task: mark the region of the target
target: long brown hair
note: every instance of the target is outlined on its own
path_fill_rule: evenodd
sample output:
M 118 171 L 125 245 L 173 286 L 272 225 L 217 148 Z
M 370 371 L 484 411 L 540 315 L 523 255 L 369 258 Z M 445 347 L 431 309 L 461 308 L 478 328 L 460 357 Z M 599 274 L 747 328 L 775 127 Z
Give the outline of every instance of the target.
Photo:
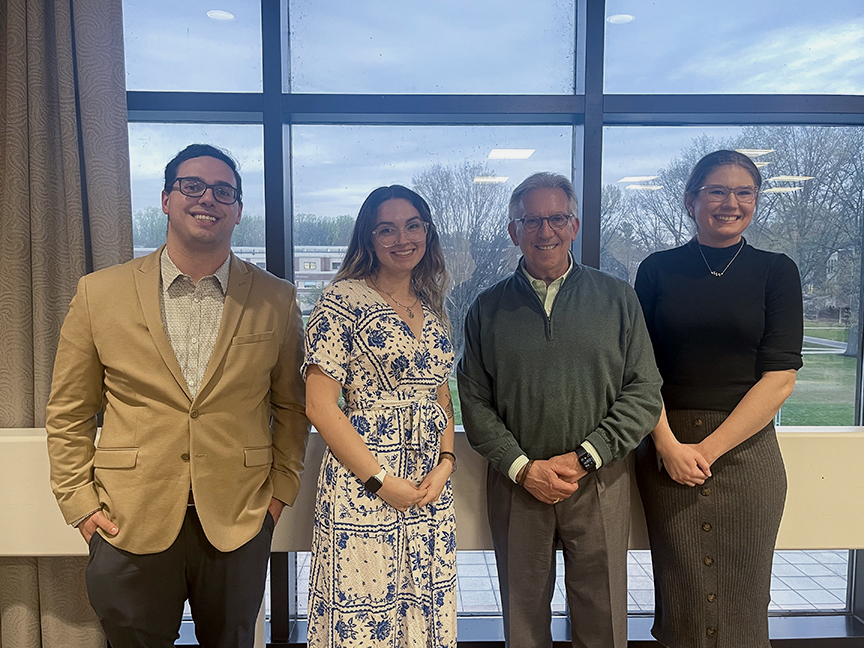
M 417 210 L 422 220 L 428 224 L 425 254 L 417 265 L 412 269 L 411 278 L 413 288 L 449 330 L 449 320 L 443 306 L 450 279 L 445 266 L 444 256 L 437 230 L 432 219 L 431 210 L 425 199 L 415 192 L 401 185 L 392 185 L 387 187 L 380 187 L 372 191 L 361 206 L 342 265 L 334 279 L 363 279 L 376 275 L 380 266 L 372 244 L 372 232 L 376 225 L 379 206 L 388 200 L 400 198 L 409 201 Z

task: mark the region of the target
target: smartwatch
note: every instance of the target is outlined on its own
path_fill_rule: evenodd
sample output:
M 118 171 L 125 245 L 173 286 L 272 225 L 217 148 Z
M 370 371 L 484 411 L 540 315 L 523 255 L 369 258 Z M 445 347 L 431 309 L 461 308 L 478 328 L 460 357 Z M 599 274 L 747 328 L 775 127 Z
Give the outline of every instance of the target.
M 377 493 L 379 489 L 383 486 L 383 481 L 386 475 L 386 470 L 382 468 L 379 473 L 373 475 L 366 481 L 364 483 L 365 488 L 371 493 Z
M 581 445 L 576 447 L 575 451 L 577 455 L 579 463 L 586 472 L 592 472 L 597 469 L 596 462 L 592 455 Z

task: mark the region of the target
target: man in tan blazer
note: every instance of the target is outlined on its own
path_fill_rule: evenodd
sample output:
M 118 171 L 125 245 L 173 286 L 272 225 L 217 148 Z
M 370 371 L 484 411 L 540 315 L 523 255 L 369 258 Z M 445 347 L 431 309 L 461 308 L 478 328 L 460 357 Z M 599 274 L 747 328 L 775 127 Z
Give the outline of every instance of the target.
M 298 370 L 302 360 L 302 323 L 293 285 L 235 257 L 230 250 L 231 233 L 242 216 L 242 182 L 233 160 L 221 150 L 207 145 L 190 145 L 167 165 L 161 206 L 168 217 L 167 244 L 150 255 L 85 276 L 80 281 L 61 332 L 47 414 L 47 425 L 52 487 L 67 523 L 76 525 L 91 548 L 86 580 L 89 595 L 113 648 L 175 645 L 185 600 L 189 599 L 200 645 L 233 647 L 253 645 L 255 621 L 263 594 L 272 533 L 284 505 L 293 503 L 299 488 L 309 424 L 305 414 L 304 384 Z M 101 409 L 104 418 L 97 444 L 97 416 Z

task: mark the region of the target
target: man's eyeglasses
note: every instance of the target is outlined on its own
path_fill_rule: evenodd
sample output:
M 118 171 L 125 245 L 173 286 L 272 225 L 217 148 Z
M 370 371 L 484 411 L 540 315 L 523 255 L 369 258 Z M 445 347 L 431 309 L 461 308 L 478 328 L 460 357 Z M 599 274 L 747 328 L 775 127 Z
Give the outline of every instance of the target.
M 553 230 L 563 230 L 573 216 L 572 214 L 556 214 L 548 217 L 527 217 L 514 220 L 520 223 L 525 230 L 530 232 L 537 231 L 541 228 L 544 221 L 548 223 Z
M 179 191 L 184 195 L 190 197 L 201 197 L 206 193 L 207 189 L 211 189 L 215 200 L 223 204 L 229 205 L 237 202 L 240 196 L 238 189 L 226 184 L 221 184 L 211 185 L 196 177 L 180 177 L 174 181 L 179 184 Z
M 392 247 L 398 243 L 401 233 L 404 233 L 407 240 L 411 242 L 421 242 L 425 237 L 429 228 L 429 223 L 424 221 L 413 221 L 408 223 L 403 230 L 391 225 L 383 225 L 372 231 L 372 235 L 376 237 L 380 245 L 385 248 Z
M 724 185 L 708 185 L 698 188 L 698 192 L 704 191 L 706 199 L 710 202 L 717 203 L 724 202 L 728 197 L 730 193 L 734 193 L 736 200 L 740 203 L 750 204 L 755 201 L 759 191 L 758 187 L 752 186 L 742 186 L 731 188 Z

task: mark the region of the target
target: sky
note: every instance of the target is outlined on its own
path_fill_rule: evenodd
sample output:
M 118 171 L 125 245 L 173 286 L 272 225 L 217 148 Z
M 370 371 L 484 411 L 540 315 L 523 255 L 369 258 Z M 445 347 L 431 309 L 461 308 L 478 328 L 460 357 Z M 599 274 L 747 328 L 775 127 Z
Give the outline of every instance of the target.
M 570 0 L 438 0 L 432 3 L 418 0 L 290 0 L 290 81 L 293 92 L 341 93 L 569 93 L 573 85 L 574 12 Z M 609 93 L 864 93 L 864 3 L 859 0 L 776 0 L 759 2 L 728 0 L 722 4 L 668 0 L 607 0 L 607 15 L 632 15 L 630 22 L 606 24 L 605 88 Z M 331 216 L 355 213 L 366 194 L 380 184 L 410 184 L 413 175 L 436 164 L 453 165 L 467 160 L 483 162 L 513 185 L 536 170 L 571 172 L 573 130 L 569 127 L 484 127 L 295 126 L 292 132 L 295 211 Z M 261 88 L 259 0 L 188 0 L 181 3 L 156 0 L 125 0 L 127 86 L 133 90 L 162 90 L 259 92 Z M 192 141 L 208 141 L 228 149 L 239 160 L 245 184 L 245 212 L 263 213 L 262 141 L 260 126 L 129 124 L 134 211 L 158 203 L 163 167 L 171 156 Z M 736 128 L 629 128 L 604 128 L 603 182 L 612 184 L 627 175 L 653 175 L 702 132 L 721 138 L 738 132 Z M 487 161 L 489 149 L 506 147 L 536 149 L 527 161 Z M 212 8 L 230 12 L 234 19 L 220 22 L 206 16 Z

